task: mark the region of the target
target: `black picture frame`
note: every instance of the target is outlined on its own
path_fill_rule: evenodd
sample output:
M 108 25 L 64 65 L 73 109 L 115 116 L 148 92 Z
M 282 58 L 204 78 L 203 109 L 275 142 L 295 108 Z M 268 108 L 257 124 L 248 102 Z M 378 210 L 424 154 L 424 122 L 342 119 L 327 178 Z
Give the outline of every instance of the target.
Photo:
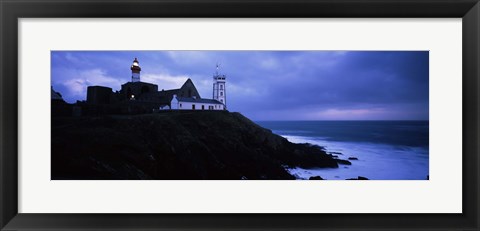
M 478 150 L 479 136 L 479 80 L 480 6 L 477 0 L 302 0 L 221 0 L 145 0 L 141 1 L 129 0 L 110 1 L 76 0 L 0 0 L 1 23 L 0 28 L 0 64 L 0 149 L 0 230 L 157 230 L 184 230 L 188 229 L 211 230 L 388 230 L 479 230 L 479 154 Z M 288 17 L 363 17 L 440 18 L 451 17 L 462 18 L 463 74 L 462 80 L 463 132 L 463 198 L 463 213 L 459 214 L 28 214 L 18 213 L 18 190 L 17 186 L 18 168 L 18 85 L 17 81 L 18 59 L 18 18 L 56 18 L 58 17 L 75 18 L 170 17 Z

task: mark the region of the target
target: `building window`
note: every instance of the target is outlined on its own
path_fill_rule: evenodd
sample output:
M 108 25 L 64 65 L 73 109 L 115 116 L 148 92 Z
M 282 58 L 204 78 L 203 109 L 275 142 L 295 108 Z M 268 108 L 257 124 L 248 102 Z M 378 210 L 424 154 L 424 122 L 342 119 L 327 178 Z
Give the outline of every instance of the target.
M 180 104 L 180 109 L 182 106 L 182 104 Z
M 220 96 L 223 96 L 223 92 L 220 92 Z
M 223 85 L 220 85 L 220 89 L 223 90 Z
M 195 104 L 192 105 L 192 110 L 195 110 Z
M 223 104 L 223 99 L 221 99 L 220 100 Z
M 203 111 L 204 109 L 204 105 L 203 104 L 201 108 L 202 108 Z

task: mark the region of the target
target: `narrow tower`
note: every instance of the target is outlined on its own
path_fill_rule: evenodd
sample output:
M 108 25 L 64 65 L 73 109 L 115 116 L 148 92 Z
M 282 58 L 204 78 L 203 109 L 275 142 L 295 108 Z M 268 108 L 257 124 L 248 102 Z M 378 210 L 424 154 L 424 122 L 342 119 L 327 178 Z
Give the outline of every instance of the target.
M 217 64 L 216 67 L 216 72 L 213 77 L 214 81 L 213 86 L 213 99 L 217 100 L 225 105 L 225 110 L 227 106 L 226 101 L 226 76 L 224 75 L 220 75 L 219 72 L 219 64 Z
M 140 69 L 139 63 L 137 59 L 138 58 L 135 58 L 131 67 L 132 75 L 132 82 L 140 82 L 140 75 L 141 67 Z

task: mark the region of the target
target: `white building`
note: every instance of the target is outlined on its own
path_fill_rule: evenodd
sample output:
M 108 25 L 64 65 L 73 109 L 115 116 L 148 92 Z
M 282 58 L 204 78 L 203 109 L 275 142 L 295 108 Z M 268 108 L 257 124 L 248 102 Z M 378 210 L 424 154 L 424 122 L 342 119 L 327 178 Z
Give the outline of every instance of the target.
M 166 110 L 170 109 L 174 110 L 226 110 L 226 76 L 218 73 L 219 67 L 217 63 L 216 72 L 213 77 L 214 81 L 213 86 L 213 99 L 206 99 L 194 96 L 190 97 L 180 97 L 174 94 L 170 103 L 170 108 L 166 106 L 159 109 L 162 110 Z
M 171 103 L 171 109 L 178 110 L 225 110 L 225 108 L 224 104 L 216 100 L 212 99 L 205 99 L 193 97 L 177 97 L 177 95 L 174 95 L 172 100 Z
M 216 68 L 216 72 L 214 76 L 213 77 L 214 81 L 213 86 L 213 99 L 218 101 L 226 105 L 226 77 L 225 75 L 221 75 L 218 73 L 219 65 L 217 64 Z

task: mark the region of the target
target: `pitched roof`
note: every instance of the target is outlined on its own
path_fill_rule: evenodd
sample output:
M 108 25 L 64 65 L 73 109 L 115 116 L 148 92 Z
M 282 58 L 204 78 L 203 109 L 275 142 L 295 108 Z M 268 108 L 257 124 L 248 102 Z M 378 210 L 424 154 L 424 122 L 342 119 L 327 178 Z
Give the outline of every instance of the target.
M 177 97 L 177 100 L 183 102 L 190 102 L 201 103 L 218 104 L 223 104 L 217 100 L 211 99 L 193 98 L 187 97 Z
M 182 86 L 181 88 L 182 88 L 188 84 L 193 84 L 194 85 L 191 79 L 189 77 Z

